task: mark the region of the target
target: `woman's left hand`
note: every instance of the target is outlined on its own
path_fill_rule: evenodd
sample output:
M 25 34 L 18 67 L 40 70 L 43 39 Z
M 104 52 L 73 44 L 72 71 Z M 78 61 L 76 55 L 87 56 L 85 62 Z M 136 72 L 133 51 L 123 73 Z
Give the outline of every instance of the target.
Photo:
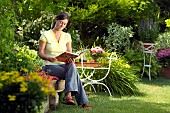
M 76 62 L 75 61 L 75 59 L 73 58 L 71 58 L 67 60 L 66 63 Z

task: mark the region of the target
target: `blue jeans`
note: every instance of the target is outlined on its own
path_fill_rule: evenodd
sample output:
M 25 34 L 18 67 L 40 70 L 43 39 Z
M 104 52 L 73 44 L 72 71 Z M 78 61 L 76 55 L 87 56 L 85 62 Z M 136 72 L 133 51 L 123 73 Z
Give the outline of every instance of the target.
M 76 65 L 73 63 L 68 63 L 68 64 L 52 65 L 47 65 L 43 67 L 43 70 L 49 74 L 49 75 L 59 77 L 57 78 L 65 80 L 65 95 L 67 92 L 71 92 L 72 96 L 75 96 L 75 98 L 77 102 L 78 105 L 82 105 L 83 104 L 88 103 L 88 99 L 84 89 L 82 85 L 82 83 L 80 79 L 79 74 L 77 70 Z

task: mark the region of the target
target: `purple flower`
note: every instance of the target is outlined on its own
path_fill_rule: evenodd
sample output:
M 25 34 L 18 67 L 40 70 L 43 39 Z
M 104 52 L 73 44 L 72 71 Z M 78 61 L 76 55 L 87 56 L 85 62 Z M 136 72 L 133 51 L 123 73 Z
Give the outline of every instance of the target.
M 157 54 L 158 62 L 160 65 L 170 67 L 170 48 L 166 49 L 158 50 Z
M 161 49 L 163 50 L 159 50 L 157 54 L 157 57 L 160 59 L 162 59 L 166 57 L 170 57 L 170 49 Z

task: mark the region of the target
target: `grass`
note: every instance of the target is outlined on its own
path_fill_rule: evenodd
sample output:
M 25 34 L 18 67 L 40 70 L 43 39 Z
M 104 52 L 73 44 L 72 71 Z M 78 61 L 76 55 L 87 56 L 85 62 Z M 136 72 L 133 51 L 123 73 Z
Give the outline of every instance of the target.
M 170 79 L 160 77 L 160 78 L 149 81 L 148 78 L 143 78 L 140 82 L 136 84 L 142 94 L 143 95 L 137 96 L 124 96 L 120 98 L 114 96 L 112 97 L 108 96 L 108 93 L 91 93 L 89 96 L 89 104 L 91 105 L 91 109 L 90 110 L 86 110 L 77 106 L 70 106 L 62 104 L 60 104 L 60 108 L 55 111 L 51 113 L 59 113 L 57 112 L 64 113 L 170 113 Z

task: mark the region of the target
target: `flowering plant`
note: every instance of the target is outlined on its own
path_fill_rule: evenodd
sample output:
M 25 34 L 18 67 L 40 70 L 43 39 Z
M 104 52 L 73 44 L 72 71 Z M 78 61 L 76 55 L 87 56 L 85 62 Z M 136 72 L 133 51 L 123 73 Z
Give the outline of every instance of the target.
M 158 50 L 157 55 L 158 60 L 159 64 L 163 65 L 164 66 L 170 67 L 170 48 L 166 49 L 164 49 Z
M 104 57 L 105 57 L 105 53 L 104 55 L 105 51 L 103 49 L 97 46 L 94 48 L 92 48 L 90 49 L 92 58 L 96 61 L 99 59 L 97 58 Z
M 49 87 L 50 84 L 48 80 L 46 79 L 44 79 L 40 76 L 39 76 L 37 72 L 33 72 L 25 76 L 21 76 L 19 72 L 15 71 L 10 71 L 12 72 L 0 72 L 0 101 L 1 105 L 0 106 L 0 110 L 4 112 L 5 113 L 34 113 L 37 111 L 41 111 L 43 103 L 45 102 L 47 97 L 50 92 L 53 94 L 55 93 L 54 89 L 50 88 Z M 24 69 L 22 70 L 26 71 L 28 70 Z

